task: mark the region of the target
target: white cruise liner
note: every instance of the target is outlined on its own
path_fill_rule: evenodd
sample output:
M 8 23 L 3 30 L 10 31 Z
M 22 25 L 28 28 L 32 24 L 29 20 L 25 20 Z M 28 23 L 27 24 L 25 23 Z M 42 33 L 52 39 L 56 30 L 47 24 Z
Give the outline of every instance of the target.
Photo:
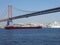
M 60 24 L 59 23 L 55 21 L 54 23 L 49 24 L 49 27 L 52 28 L 60 28 Z

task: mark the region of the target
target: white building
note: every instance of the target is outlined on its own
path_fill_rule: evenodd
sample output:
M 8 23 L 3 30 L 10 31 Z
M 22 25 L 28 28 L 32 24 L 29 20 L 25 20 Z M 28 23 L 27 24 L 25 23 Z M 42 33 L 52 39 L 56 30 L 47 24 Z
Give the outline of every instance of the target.
M 48 25 L 48 27 L 53 28 L 60 28 L 60 23 L 59 23 L 55 21 L 55 22 L 52 23 Z

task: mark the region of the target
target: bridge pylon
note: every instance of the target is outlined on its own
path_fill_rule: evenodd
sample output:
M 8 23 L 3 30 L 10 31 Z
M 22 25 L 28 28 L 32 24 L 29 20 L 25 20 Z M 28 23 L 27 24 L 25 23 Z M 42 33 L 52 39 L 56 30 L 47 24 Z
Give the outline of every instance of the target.
M 9 18 L 12 18 L 12 5 L 8 5 L 8 15 L 7 26 L 11 24 L 12 23 L 12 19 Z M 9 19 L 10 19 L 10 20 L 9 21 Z

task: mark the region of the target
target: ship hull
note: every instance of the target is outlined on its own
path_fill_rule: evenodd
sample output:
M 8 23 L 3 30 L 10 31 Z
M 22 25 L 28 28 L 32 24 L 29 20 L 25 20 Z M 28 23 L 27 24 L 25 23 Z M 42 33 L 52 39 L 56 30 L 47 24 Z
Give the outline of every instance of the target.
M 43 28 L 41 26 L 35 27 L 18 27 L 10 26 L 6 26 L 5 29 L 38 29 Z

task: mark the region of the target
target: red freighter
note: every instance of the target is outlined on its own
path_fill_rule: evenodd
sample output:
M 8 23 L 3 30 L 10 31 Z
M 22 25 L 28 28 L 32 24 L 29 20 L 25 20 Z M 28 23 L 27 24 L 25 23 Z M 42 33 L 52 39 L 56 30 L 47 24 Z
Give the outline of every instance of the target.
M 5 26 L 5 29 L 38 29 L 42 28 L 42 26 L 30 27 L 23 27 L 11 26 Z

